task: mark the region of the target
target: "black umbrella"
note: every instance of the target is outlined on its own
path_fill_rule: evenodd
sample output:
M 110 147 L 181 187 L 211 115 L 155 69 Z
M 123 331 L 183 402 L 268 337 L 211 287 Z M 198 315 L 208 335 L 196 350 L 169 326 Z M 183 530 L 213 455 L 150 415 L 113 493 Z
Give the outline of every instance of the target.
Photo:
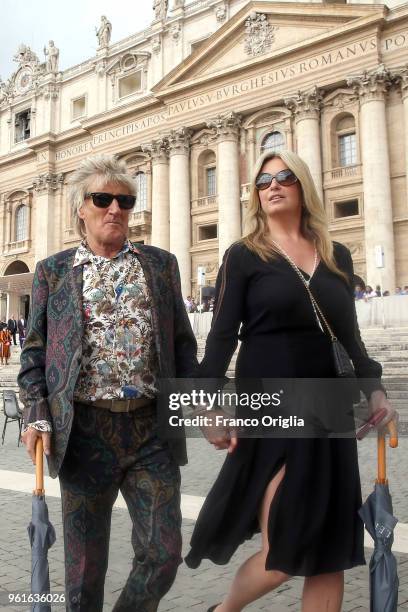
M 39 595 L 41 599 L 45 599 L 50 592 L 49 568 L 48 559 L 48 549 L 52 546 L 55 541 L 56 537 L 54 528 L 50 522 L 48 516 L 48 510 L 45 498 L 43 471 L 43 447 L 42 438 L 38 438 L 36 446 L 36 488 L 33 492 L 32 505 L 32 519 L 28 527 L 28 531 L 32 552 L 32 564 L 31 593 L 34 595 Z M 46 601 L 38 601 L 33 604 L 32 609 L 33 612 L 51 612 L 51 605 Z
M 378 432 L 378 476 L 374 490 L 369 496 L 359 512 L 368 532 L 374 540 L 374 551 L 369 564 L 370 578 L 370 612 L 397 612 L 398 594 L 399 581 L 397 573 L 397 562 L 391 550 L 393 539 L 393 530 L 398 521 L 393 515 L 392 501 L 386 476 L 385 441 L 385 433 Z M 391 422 L 388 427 L 390 432 L 390 446 L 394 448 L 398 445 L 398 439 L 395 423 Z

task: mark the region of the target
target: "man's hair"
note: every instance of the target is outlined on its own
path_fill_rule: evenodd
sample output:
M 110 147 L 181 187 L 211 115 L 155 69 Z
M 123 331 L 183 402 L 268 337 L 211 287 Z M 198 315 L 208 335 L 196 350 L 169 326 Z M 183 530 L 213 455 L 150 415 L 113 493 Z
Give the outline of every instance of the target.
M 108 182 L 123 186 L 133 195 L 137 196 L 137 190 L 136 183 L 128 172 L 126 162 L 117 158 L 116 156 L 104 154 L 100 154 L 84 159 L 80 164 L 77 170 L 68 178 L 68 193 L 67 197 L 72 213 L 76 228 L 81 237 L 86 236 L 84 221 L 78 216 L 78 211 L 84 203 L 85 194 L 89 191 L 90 186 L 97 178 L 101 189 Z

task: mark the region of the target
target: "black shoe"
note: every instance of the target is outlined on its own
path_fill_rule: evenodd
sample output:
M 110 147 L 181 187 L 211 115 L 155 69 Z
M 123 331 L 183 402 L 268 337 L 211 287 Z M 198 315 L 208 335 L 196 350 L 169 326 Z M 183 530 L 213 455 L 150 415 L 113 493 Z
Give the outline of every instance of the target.
M 218 604 L 211 606 L 208 610 L 207 612 L 214 612 L 219 604 Z

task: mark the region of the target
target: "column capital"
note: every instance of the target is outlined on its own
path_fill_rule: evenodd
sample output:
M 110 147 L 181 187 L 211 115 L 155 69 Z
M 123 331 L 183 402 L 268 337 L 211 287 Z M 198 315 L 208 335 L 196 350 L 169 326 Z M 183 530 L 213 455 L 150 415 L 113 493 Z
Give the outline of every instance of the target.
M 284 99 L 284 103 L 294 116 L 297 122 L 302 120 L 311 118 L 318 119 L 322 103 L 323 91 L 315 87 L 308 91 L 303 91 L 299 90 L 295 95 Z
M 234 112 L 230 112 L 223 115 L 219 115 L 207 122 L 207 127 L 214 130 L 214 134 L 218 140 L 237 140 L 238 138 L 241 125 L 241 115 Z
M 187 154 L 189 153 L 191 134 L 192 136 L 192 130 L 185 127 L 181 127 L 176 129 L 171 130 L 167 137 L 167 139 L 170 155 L 179 154 Z
M 151 143 L 141 145 L 142 151 L 150 154 L 151 158 L 153 164 L 162 163 L 168 163 L 169 151 L 169 145 L 168 141 L 166 137 L 162 137 L 152 141 Z
M 63 183 L 64 179 L 64 175 L 61 173 L 48 173 L 46 174 L 41 174 L 33 179 L 33 188 L 38 194 L 46 192 L 51 193 L 55 191 L 61 187 Z
M 393 79 L 391 72 L 386 68 L 384 64 L 379 64 L 375 69 L 369 70 L 365 70 L 359 75 L 352 76 L 347 78 L 347 83 L 359 97 L 361 103 L 372 101 L 381 101 L 385 99 L 385 96 L 392 83 Z
M 402 98 L 404 100 L 408 98 L 408 63 L 405 66 L 398 68 L 393 71 L 393 78 L 395 85 L 399 86 Z

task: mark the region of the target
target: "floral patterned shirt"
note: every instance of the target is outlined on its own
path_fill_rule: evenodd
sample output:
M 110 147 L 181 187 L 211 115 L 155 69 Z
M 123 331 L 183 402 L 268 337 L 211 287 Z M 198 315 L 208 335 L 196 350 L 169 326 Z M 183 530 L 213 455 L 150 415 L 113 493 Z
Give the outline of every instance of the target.
M 83 314 L 84 332 L 82 344 L 83 351 L 80 371 L 75 390 L 74 399 L 78 401 L 94 401 L 102 399 L 116 399 L 145 397 L 152 398 L 156 395 L 157 359 L 152 330 L 151 307 L 151 296 L 134 246 L 127 239 L 118 255 L 111 259 L 96 255 L 89 249 L 85 239 L 77 249 L 73 266 L 83 265 Z

